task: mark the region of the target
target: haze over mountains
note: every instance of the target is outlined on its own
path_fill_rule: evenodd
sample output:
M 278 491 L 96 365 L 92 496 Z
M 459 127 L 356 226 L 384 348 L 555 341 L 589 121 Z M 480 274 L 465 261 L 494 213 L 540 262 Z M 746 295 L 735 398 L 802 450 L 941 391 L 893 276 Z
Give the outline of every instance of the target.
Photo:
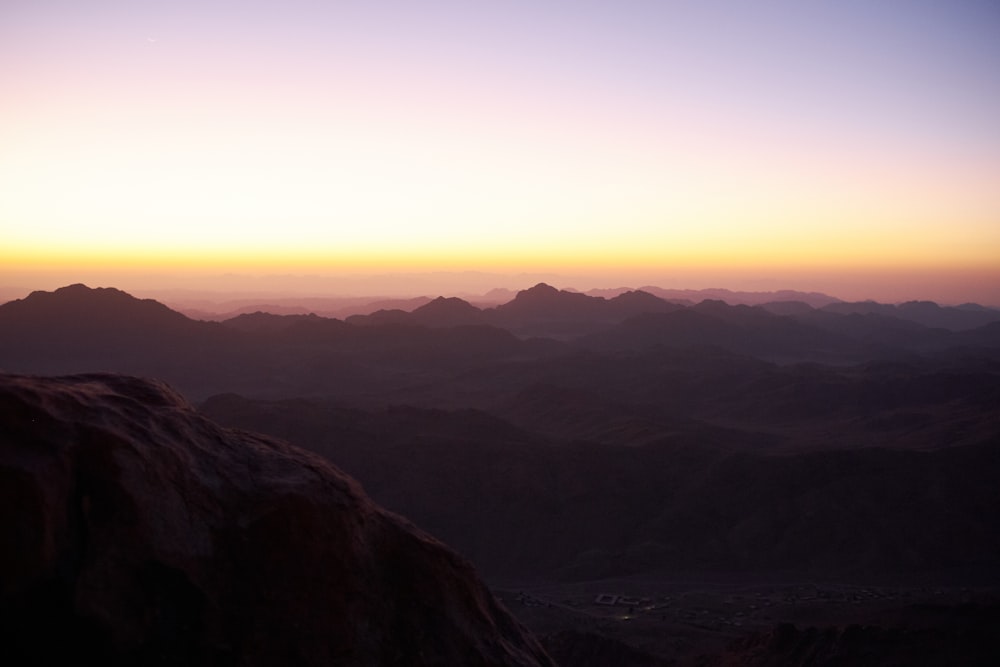
M 377 310 L 401 310 L 410 311 L 432 300 L 429 296 L 394 297 L 352 296 L 293 296 L 283 293 L 254 296 L 236 293 L 227 295 L 213 292 L 161 292 L 153 290 L 148 295 L 193 318 L 220 321 L 240 314 L 261 311 L 276 314 L 314 314 L 342 319 L 353 315 L 368 314 Z M 759 305 L 778 302 L 799 301 L 818 309 L 833 303 L 844 303 L 841 299 L 822 293 L 791 290 L 761 291 L 739 291 L 720 288 L 694 289 L 670 289 L 649 285 L 639 287 L 595 288 L 583 291 L 567 289 L 567 291 L 608 299 L 630 291 L 644 292 L 680 305 L 691 305 L 707 299 L 720 300 L 732 305 Z M 449 295 L 453 298 L 460 298 L 480 308 L 490 308 L 512 301 L 519 291 L 506 288 L 495 288 L 481 294 L 466 293 Z M 963 304 L 960 308 L 972 309 L 984 307 L 974 304 Z M 10 298 L 20 297 L 24 292 L 11 292 Z
M 956 582 L 973 588 L 996 584 L 1000 568 L 1000 388 L 1000 311 L 974 305 L 844 303 L 819 295 L 787 293 L 756 305 L 712 299 L 672 300 L 650 290 L 614 290 L 592 296 L 539 284 L 491 307 L 445 296 L 334 318 L 308 313 L 242 313 L 221 321 L 194 320 L 155 301 L 136 299 L 119 290 L 75 285 L 0 305 L 0 372 L 49 375 L 101 371 L 159 378 L 198 404 L 204 415 L 221 424 L 274 435 L 319 454 L 359 481 L 375 502 L 410 519 L 463 555 L 492 580 L 577 582 L 683 573 L 741 573 L 749 580 L 772 577 L 851 580 Z

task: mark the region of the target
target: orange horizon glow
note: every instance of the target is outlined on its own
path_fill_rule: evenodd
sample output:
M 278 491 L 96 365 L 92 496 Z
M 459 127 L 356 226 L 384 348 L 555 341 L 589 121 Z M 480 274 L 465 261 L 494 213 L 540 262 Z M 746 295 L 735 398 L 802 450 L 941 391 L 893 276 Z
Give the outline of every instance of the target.
M 792 289 L 804 292 L 820 292 L 847 301 L 877 300 L 886 304 L 928 299 L 946 305 L 974 302 L 1000 308 L 1000 271 L 993 267 L 890 269 L 878 266 L 850 271 L 812 267 L 722 267 L 711 269 L 695 266 L 611 267 L 604 270 L 590 266 L 568 266 L 555 270 L 543 267 L 414 267 L 398 266 L 363 269 L 327 265 L 314 267 L 278 266 L 269 271 L 258 266 L 187 268 L 152 266 L 33 267 L 20 270 L 0 269 L 0 300 L 20 298 L 35 290 L 52 290 L 78 282 L 94 287 L 114 287 L 141 297 L 159 298 L 177 292 L 197 293 L 210 300 L 229 293 L 262 298 L 271 295 L 278 297 L 377 297 L 454 296 L 475 297 L 496 288 L 523 290 L 541 281 L 562 289 L 586 290 L 592 289 L 653 286 L 674 289 L 726 288 L 737 291 L 764 292 Z

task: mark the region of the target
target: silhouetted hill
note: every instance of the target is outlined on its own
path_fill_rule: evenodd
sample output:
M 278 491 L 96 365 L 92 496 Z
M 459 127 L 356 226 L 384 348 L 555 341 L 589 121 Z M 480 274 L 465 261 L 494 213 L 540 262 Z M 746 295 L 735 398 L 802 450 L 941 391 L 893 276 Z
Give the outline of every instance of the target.
M 159 383 L 109 375 L 87 375 L 52 379 L 0 375 L 0 409 L 4 446 L 0 451 L 0 533 L 5 546 L 0 571 L 0 635 L 8 664 L 217 665 L 297 664 L 302 665 L 552 665 L 538 643 L 494 600 L 468 563 L 407 522 L 373 505 L 357 484 L 320 457 L 263 436 L 224 430 L 193 412 L 180 397 Z
M 453 297 L 439 297 L 416 309 L 412 313 L 414 322 L 426 326 L 441 327 L 484 324 L 485 320 L 480 309 L 459 298 Z
M 823 311 L 841 314 L 874 314 L 912 321 L 927 327 L 947 329 L 953 331 L 959 331 L 977 328 L 1000 320 L 1000 310 L 987 309 L 975 304 L 969 304 L 959 307 L 942 307 L 930 301 L 913 301 L 895 305 L 867 301 L 852 303 L 835 303 L 824 306 Z
M 620 320 L 643 313 L 665 313 L 678 311 L 684 306 L 664 300 L 645 291 L 637 290 L 622 293 L 608 300 L 608 310 L 613 313 Z
M 52 374 L 101 370 L 140 373 L 161 377 L 172 374 L 172 379 L 182 379 L 175 362 L 183 358 L 182 367 L 215 362 L 225 350 L 234 348 L 239 336 L 219 324 L 192 320 L 152 300 L 140 300 L 114 288 L 89 288 L 83 285 L 74 285 L 51 292 L 34 292 L 25 298 L 0 305 L 0 370 Z
M 266 301 L 259 298 L 230 298 L 220 301 L 214 292 L 197 292 L 192 295 L 183 293 L 169 293 L 161 300 L 170 307 L 194 319 L 217 321 L 232 319 L 240 315 L 261 312 L 276 315 L 306 315 L 313 314 L 324 317 L 341 319 L 358 314 L 368 314 L 381 309 L 398 309 L 408 312 L 431 300 L 426 297 L 393 299 L 382 297 L 268 297 Z
M 514 299 L 485 312 L 490 322 L 510 330 L 519 335 L 535 335 L 559 337 L 572 337 L 583 331 L 589 331 L 599 327 L 609 319 L 604 307 L 607 302 L 603 299 L 589 297 L 581 293 L 557 289 L 541 282 L 532 288 L 518 292 Z
M 410 312 L 430 302 L 431 298 L 424 296 L 419 297 L 407 298 L 391 298 L 375 300 L 358 300 L 358 303 L 348 308 L 341 308 L 342 317 L 346 317 L 349 314 L 371 313 L 380 310 L 401 310 L 405 312 Z
M 513 300 L 483 312 L 487 319 L 492 324 L 506 328 L 522 336 L 549 336 L 562 339 L 569 339 L 600 330 L 640 313 L 654 313 L 671 312 L 680 308 L 646 292 L 629 291 L 608 299 L 565 290 L 559 290 L 541 282 L 532 288 L 519 292 Z
M 852 340 L 773 314 L 759 307 L 730 306 L 720 301 L 704 301 L 697 305 L 665 313 L 647 313 L 633 317 L 615 327 L 579 339 L 578 344 L 589 348 L 601 350 L 639 350 L 658 345 L 673 347 L 687 347 L 699 345 L 717 346 L 737 353 L 784 360 L 804 359 L 821 360 L 855 357 L 861 352 Z
M 210 325 L 196 322 L 151 299 L 137 299 L 126 293 L 113 288 L 90 288 L 79 283 L 49 292 L 37 291 L 24 298 L 0 305 L 0 319 L 5 335 L 10 336 L 20 334 L 28 340 L 46 332 L 55 338 L 65 335 L 69 328 L 76 336 L 109 337 L 120 339 L 136 336 L 153 336 L 164 339 L 174 336 L 218 329 Z
M 486 319 L 480 309 L 459 298 L 438 297 L 409 312 L 397 309 L 376 311 L 367 315 L 354 315 L 346 319 L 349 324 L 368 326 L 391 324 L 416 325 L 430 327 L 449 327 L 471 325 L 480 325 L 486 323 Z
M 668 289 L 652 286 L 645 286 L 640 289 L 666 300 L 681 303 L 699 303 L 705 300 L 720 300 L 732 305 L 758 305 L 775 302 L 794 301 L 805 303 L 814 308 L 820 308 L 832 303 L 836 303 L 841 300 L 825 294 L 814 292 L 804 292 L 792 290 L 783 290 L 763 292 L 736 291 L 718 288 L 696 290 L 684 289 Z

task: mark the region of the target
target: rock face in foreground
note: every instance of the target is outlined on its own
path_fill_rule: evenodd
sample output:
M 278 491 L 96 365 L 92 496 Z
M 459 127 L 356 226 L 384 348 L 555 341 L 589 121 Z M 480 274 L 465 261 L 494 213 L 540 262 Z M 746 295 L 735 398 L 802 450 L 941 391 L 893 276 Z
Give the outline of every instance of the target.
M 499 606 L 467 563 L 419 530 L 372 504 L 356 483 L 317 456 L 265 437 L 223 429 L 196 414 L 179 396 L 160 383 L 112 375 L 83 375 L 60 378 L 0 376 L 0 649 L 6 664 L 206 665 L 552 665 L 538 643 Z

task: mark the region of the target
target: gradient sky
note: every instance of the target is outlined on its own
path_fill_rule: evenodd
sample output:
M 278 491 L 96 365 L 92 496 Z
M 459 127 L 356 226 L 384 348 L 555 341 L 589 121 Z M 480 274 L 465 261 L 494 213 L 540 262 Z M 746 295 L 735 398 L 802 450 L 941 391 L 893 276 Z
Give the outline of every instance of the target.
M 821 290 L 844 298 L 1000 302 L 1000 5 L 990 0 L 785 2 L 642 1 L 590 2 L 249 1 L 145 2 L 7 0 L 0 5 L 0 285 L 45 288 L 81 281 L 130 288 L 213 286 L 222 274 L 330 277 L 314 289 L 337 292 L 337 277 L 470 270 L 509 275 L 547 273 L 579 288 L 656 284 L 666 287 L 796 288 Z M 406 280 L 384 289 L 407 293 Z

